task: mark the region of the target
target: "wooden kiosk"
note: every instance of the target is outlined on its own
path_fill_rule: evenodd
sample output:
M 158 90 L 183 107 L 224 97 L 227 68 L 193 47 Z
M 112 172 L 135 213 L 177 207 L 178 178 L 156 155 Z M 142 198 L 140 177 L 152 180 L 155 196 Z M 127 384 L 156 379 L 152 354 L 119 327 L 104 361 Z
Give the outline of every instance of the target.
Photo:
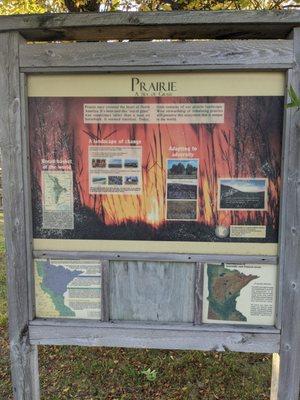
M 295 11 L 269 12 L 236 11 L 230 12 L 115 13 L 14 16 L 0 18 L 0 121 L 6 246 L 7 250 L 10 340 L 14 397 L 18 400 L 39 400 L 38 345 L 120 346 L 124 347 L 273 353 L 271 400 L 298 400 L 300 364 L 300 108 L 285 106 L 300 94 L 300 13 Z

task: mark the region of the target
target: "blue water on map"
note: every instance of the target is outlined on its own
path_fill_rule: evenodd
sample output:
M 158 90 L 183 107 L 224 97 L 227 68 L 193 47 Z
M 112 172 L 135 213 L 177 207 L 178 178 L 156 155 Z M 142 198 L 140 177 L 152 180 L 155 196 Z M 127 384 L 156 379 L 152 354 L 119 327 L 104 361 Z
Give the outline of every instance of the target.
M 45 262 L 44 267 L 44 275 L 43 284 L 54 293 L 59 295 L 63 295 L 66 291 L 69 283 L 78 276 L 82 274 L 83 271 L 72 271 L 60 265 L 59 266 L 55 265 L 55 266 Z

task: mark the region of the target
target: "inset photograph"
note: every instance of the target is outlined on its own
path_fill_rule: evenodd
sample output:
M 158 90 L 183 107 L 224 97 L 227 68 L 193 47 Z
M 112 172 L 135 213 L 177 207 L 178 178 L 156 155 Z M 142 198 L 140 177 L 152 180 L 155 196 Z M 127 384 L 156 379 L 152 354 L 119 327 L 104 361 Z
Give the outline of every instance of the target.
M 95 185 L 106 185 L 107 183 L 107 177 L 105 176 L 101 176 L 93 175 L 92 178 L 92 184 Z
M 136 159 L 125 159 L 124 162 L 124 167 L 127 168 L 138 168 L 138 160 Z
M 125 181 L 124 183 L 128 185 L 137 185 L 139 183 L 139 179 L 138 176 L 127 176 L 125 177 Z
M 185 160 L 179 159 L 175 159 L 177 160 L 167 160 L 167 175 L 168 179 L 197 179 L 198 173 L 198 160 L 196 159 Z
M 268 180 L 264 178 L 220 178 L 218 188 L 218 208 L 221 210 L 252 210 L 263 211 L 267 209 L 268 184 Z
M 167 185 L 167 199 L 197 199 L 197 194 L 198 186 L 194 184 L 176 183 L 170 183 L 170 181 Z
M 122 168 L 122 159 L 110 159 L 108 163 L 108 167 L 111 168 Z
M 92 168 L 106 168 L 106 164 L 107 165 L 106 159 L 98 158 L 93 158 L 92 161 Z
M 197 218 L 197 201 L 176 201 L 168 200 L 167 203 L 167 220 L 196 220 Z
M 111 185 L 122 185 L 123 183 L 123 177 L 121 176 L 109 176 L 108 179 L 108 184 Z

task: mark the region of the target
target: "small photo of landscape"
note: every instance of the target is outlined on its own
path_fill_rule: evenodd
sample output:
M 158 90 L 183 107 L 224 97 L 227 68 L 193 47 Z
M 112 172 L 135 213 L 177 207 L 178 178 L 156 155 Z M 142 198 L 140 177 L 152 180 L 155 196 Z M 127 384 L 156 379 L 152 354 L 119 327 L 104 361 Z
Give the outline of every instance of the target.
M 108 179 L 108 184 L 111 185 L 122 185 L 123 183 L 123 177 L 121 176 L 109 176 Z
M 197 194 L 198 186 L 194 184 L 176 183 L 169 182 L 167 185 L 167 198 L 170 199 L 197 199 Z
M 195 201 L 178 201 L 168 200 L 167 203 L 167 220 L 196 220 L 197 218 L 197 202 Z
M 139 179 L 138 176 L 126 176 L 125 179 L 125 184 L 128 185 L 136 185 L 139 183 Z
M 98 158 L 93 158 L 92 161 L 92 168 L 106 168 L 106 159 Z
M 122 168 L 122 160 L 120 159 L 110 159 L 108 165 L 109 168 Z
M 124 163 L 124 167 L 127 168 L 138 168 L 138 160 L 136 159 L 125 159 Z
M 187 160 L 183 160 L 179 159 L 180 160 L 168 160 L 167 163 L 167 175 L 168 179 L 197 179 L 198 175 L 198 160 L 194 159 Z
M 234 179 L 228 178 L 219 179 L 219 209 L 232 210 L 267 210 L 267 179 L 261 178 L 243 178 L 245 179 L 239 178 Z
M 106 185 L 107 183 L 107 177 L 103 176 L 99 176 L 95 175 L 93 176 L 92 177 L 92 181 L 93 185 Z

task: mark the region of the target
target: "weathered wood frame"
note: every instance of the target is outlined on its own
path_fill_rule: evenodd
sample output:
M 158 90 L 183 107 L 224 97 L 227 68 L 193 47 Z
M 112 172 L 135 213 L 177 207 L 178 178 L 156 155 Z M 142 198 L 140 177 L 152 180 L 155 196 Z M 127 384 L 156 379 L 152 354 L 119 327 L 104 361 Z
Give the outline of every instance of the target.
M 147 260 L 188 262 L 195 263 L 196 275 L 201 281 L 201 269 L 198 264 L 207 261 L 254 262 L 277 263 L 277 257 L 170 254 L 102 253 L 32 252 L 32 244 L 27 120 L 26 75 L 35 73 L 128 71 L 181 70 L 212 71 L 278 70 L 287 72 L 287 85 L 291 84 L 300 93 L 300 28 L 295 28 L 293 37 L 289 40 L 251 40 L 260 36 L 252 18 L 247 22 L 253 23 L 250 39 L 246 41 L 236 40 L 205 42 L 173 42 L 26 44 L 21 34 L 30 39 L 44 38 L 38 26 L 28 30 L 24 21 L 13 29 L 0 29 L 0 117 L 1 147 L 3 158 L 3 178 L 6 246 L 7 250 L 10 332 L 12 371 L 15 400 L 39 400 L 37 345 L 46 344 L 96 346 L 148 347 L 170 349 L 229 350 L 236 351 L 274 353 L 271 400 L 297 400 L 300 380 L 300 343 L 296 336 L 300 333 L 300 177 L 300 138 L 299 134 L 300 114 L 296 109 L 288 109 L 285 113 L 282 172 L 283 180 L 281 201 L 278 312 L 276 327 L 227 326 L 202 325 L 195 319 L 195 324 L 153 324 L 122 322 L 108 322 L 109 311 L 107 302 L 103 307 L 103 321 L 44 320 L 34 319 L 34 306 L 32 265 L 33 257 L 72 258 L 101 258 L 107 277 L 109 260 Z M 288 21 L 280 31 L 270 37 L 281 38 L 294 27 L 300 25 L 299 13 L 291 18 L 284 14 Z M 215 27 L 215 35 L 212 34 L 215 21 L 211 23 L 208 37 L 216 37 L 220 30 Z M 234 22 L 229 17 L 227 29 L 234 35 Z M 273 20 L 268 14 L 262 25 Z M 144 39 L 145 30 L 141 30 L 139 39 Z M 195 301 L 195 308 L 199 309 L 199 296 Z M 174 29 L 173 25 L 168 31 L 170 36 Z M 191 18 L 190 30 L 195 21 Z M 156 25 L 156 15 L 151 21 Z M 56 30 L 52 20 L 51 30 Z

